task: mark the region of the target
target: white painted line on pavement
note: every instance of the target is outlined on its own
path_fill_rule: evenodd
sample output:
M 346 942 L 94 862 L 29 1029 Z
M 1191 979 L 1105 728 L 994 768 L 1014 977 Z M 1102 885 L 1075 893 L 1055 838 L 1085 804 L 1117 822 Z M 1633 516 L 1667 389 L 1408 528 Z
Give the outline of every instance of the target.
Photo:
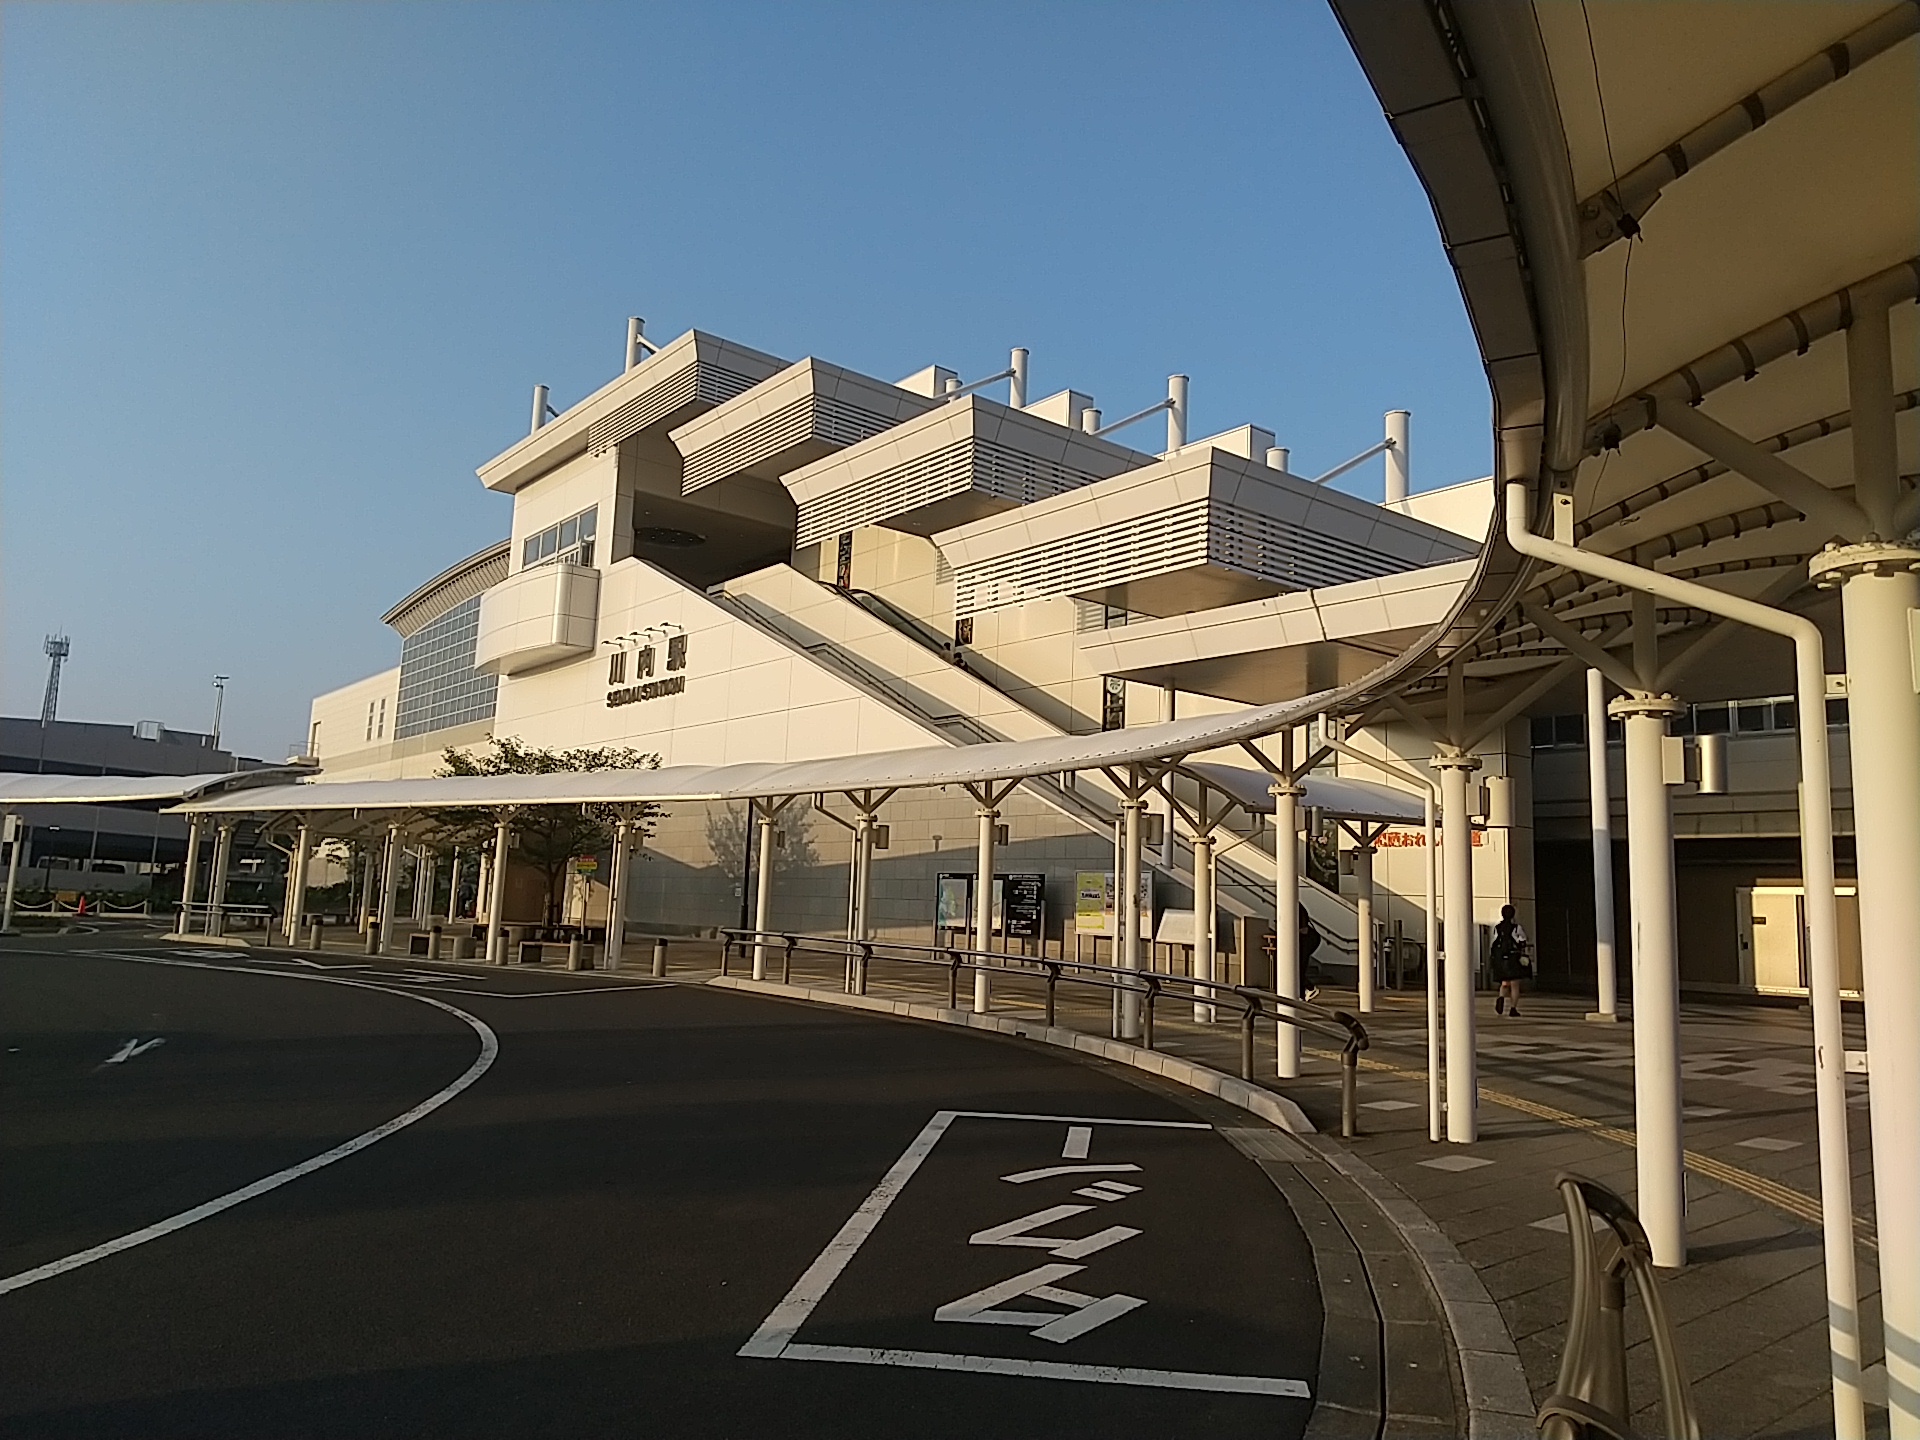
M 107 1064 L 120 1064 L 165 1043 L 163 1036 L 142 1043 L 131 1039 L 118 1051 L 103 1063 Z
M 789 1344 L 780 1358 L 799 1360 L 878 1365 L 1163 1388 L 1310 1398 L 1309 1388 L 1302 1380 L 1064 1363 L 905 1350 L 802 1344 Z
M 933 1116 L 844 1225 L 737 1354 L 742 1356 L 778 1358 L 791 1349 L 792 1338 L 880 1221 L 885 1212 L 960 1112 L 939 1110 Z
M 1062 1158 L 1072 1160 L 1085 1160 L 1089 1153 L 1092 1134 L 1092 1126 L 1069 1126 L 1062 1152 Z
M 366 982 L 311 973 L 263 970 L 245 966 L 221 965 L 170 957 L 146 957 L 91 950 L 87 953 L 128 962 L 326 983 L 373 990 L 434 1007 L 466 1023 L 480 1039 L 480 1053 L 460 1076 L 406 1112 L 323 1153 L 161 1221 L 93 1247 L 0 1280 L 0 1294 L 12 1292 L 163 1237 L 271 1191 L 357 1153 L 407 1127 L 446 1104 L 478 1080 L 490 1068 L 498 1053 L 498 1037 L 484 1021 L 431 995 L 370 984 Z
M 1021 1184 L 1065 1175 L 1122 1173 L 1139 1172 L 1140 1166 L 1132 1163 L 1089 1163 L 1087 1164 L 1058 1165 L 1018 1172 L 1000 1177 L 1006 1183 Z

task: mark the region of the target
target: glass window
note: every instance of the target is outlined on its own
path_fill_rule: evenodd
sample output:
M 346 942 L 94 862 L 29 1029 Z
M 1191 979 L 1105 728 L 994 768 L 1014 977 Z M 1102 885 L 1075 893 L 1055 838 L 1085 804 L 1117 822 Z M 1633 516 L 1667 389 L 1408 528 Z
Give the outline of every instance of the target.
M 1736 705 L 1736 730 L 1741 733 L 1760 733 L 1770 728 L 1772 706 L 1766 702 L 1743 702 Z
M 1585 742 L 1585 717 L 1581 714 L 1554 716 L 1554 744 L 1566 746 L 1583 746 Z
M 578 516 L 578 534 L 580 539 L 584 541 L 593 537 L 596 532 L 597 507 L 591 507 Z
M 1794 730 L 1797 725 L 1797 714 L 1796 701 L 1790 700 L 1776 700 L 1772 707 L 1772 716 L 1773 728 L 1780 730 Z
M 576 516 L 563 521 L 559 527 L 558 538 L 558 547 L 563 550 L 571 548 L 577 541 L 579 537 L 579 517 Z
M 403 642 L 398 704 L 394 727 L 395 738 L 402 739 L 492 717 L 495 712 L 498 677 L 473 670 L 481 597 L 474 596 L 439 616 Z
M 1696 734 L 1724 734 L 1731 729 L 1728 706 L 1723 702 L 1693 706 Z
M 557 556 L 588 567 L 593 563 L 592 540 L 597 528 L 597 506 L 589 508 L 526 538 L 523 544 L 523 570 Z
M 537 535 L 526 538 L 523 549 L 523 568 L 531 566 L 540 558 L 540 537 Z
M 1555 717 L 1534 717 L 1531 722 L 1531 740 L 1534 748 L 1547 748 L 1555 744 Z
M 1843 699 L 1834 698 L 1826 700 L 1826 722 L 1829 727 L 1844 727 L 1848 725 L 1848 717 L 1847 702 Z

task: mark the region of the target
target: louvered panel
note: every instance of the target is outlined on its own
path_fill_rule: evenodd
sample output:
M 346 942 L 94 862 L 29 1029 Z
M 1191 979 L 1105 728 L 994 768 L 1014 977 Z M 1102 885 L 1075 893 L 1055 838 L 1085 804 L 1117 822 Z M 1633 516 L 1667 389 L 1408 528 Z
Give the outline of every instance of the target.
M 796 544 L 804 546 L 865 525 L 885 524 L 940 501 L 971 490 L 1016 504 L 1025 504 L 1083 486 L 1101 478 L 977 437 L 966 437 L 800 506 Z
M 587 432 L 590 452 L 601 455 L 624 440 L 690 404 L 697 403 L 709 408 L 743 393 L 757 381 L 728 370 L 697 361 L 670 379 L 629 401 L 592 424 Z
M 1403 560 L 1362 545 L 1238 507 L 1215 502 L 1209 552 L 1215 562 L 1291 589 L 1309 589 L 1394 573 L 1413 567 Z
M 978 565 L 960 568 L 956 576 L 956 615 L 960 617 L 1052 596 L 1093 591 L 1207 563 L 1209 542 L 1209 506 L 1203 497 L 1166 510 L 1075 535 Z
M 686 457 L 683 479 L 683 494 L 736 474 L 811 439 L 845 449 L 899 423 L 894 419 L 828 396 L 805 395 Z

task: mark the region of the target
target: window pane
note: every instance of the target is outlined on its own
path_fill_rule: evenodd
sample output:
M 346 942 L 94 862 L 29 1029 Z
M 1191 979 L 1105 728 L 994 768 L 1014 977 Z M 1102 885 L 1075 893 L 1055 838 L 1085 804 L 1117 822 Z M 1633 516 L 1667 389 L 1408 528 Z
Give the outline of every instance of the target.
M 1577 714 L 1554 717 L 1554 737 L 1556 745 L 1579 746 L 1585 743 L 1585 716 Z
M 597 506 L 588 509 L 578 517 L 578 534 L 582 540 L 593 537 L 596 532 Z
M 1744 703 L 1737 706 L 1737 730 L 1742 733 L 1762 732 L 1768 728 L 1770 705 L 1763 703 Z
M 1792 730 L 1796 728 L 1796 702 L 1788 699 L 1773 703 L 1773 725 L 1776 730 Z
M 1827 699 L 1826 706 L 1826 722 L 1829 727 L 1845 727 L 1848 723 L 1847 702 L 1843 699 Z
M 536 535 L 528 537 L 524 544 L 523 553 L 523 567 L 531 565 L 539 559 L 539 537 Z
M 558 531 L 556 527 L 542 532 L 539 538 L 541 546 L 540 554 L 543 559 L 554 554 L 557 548 Z
M 570 549 L 576 543 L 578 536 L 578 518 L 571 518 L 561 523 L 559 527 L 558 540 L 558 549 Z
M 1534 717 L 1531 722 L 1531 739 L 1534 748 L 1547 748 L 1554 743 L 1554 735 L 1555 723 L 1553 717 Z
M 1700 705 L 1694 707 L 1697 734 L 1714 734 L 1727 733 L 1730 728 L 1728 707 L 1723 703 Z

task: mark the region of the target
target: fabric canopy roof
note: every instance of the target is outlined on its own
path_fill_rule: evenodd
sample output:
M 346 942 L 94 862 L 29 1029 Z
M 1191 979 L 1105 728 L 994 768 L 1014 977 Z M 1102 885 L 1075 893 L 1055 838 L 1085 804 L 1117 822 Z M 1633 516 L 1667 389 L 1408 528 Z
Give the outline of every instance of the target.
M 482 808 L 536 804 L 759 799 L 825 792 L 869 791 L 1002 781 L 1181 757 L 1269 734 L 1313 716 L 1331 691 L 1298 700 L 1233 712 L 1084 736 L 1057 736 L 1025 741 L 930 747 L 801 761 L 553 774 L 338 782 L 316 781 L 187 800 L 179 809 L 205 813 Z
M 137 777 L 34 774 L 0 774 L 0 808 L 21 805 L 134 803 L 144 801 L 186 801 L 217 791 L 263 786 L 300 772 L 286 767 L 268 767 L 251 771 L 210 774 Z
M 1376 782 L 1349 777 L 1308 775 L 1300 783 L 1305 792 L 1299 804 L 1347 819 L 1395 823 L 1422 822 L 1426 813 L 1421 796 Z M 1270 790 L 1274 778 L 1265 772 L 1210 762 L 1192 762 L 1182 769 L 1227 795 L 1244 808 L 1255 813 L 1273 813 L 1275 806 Z

